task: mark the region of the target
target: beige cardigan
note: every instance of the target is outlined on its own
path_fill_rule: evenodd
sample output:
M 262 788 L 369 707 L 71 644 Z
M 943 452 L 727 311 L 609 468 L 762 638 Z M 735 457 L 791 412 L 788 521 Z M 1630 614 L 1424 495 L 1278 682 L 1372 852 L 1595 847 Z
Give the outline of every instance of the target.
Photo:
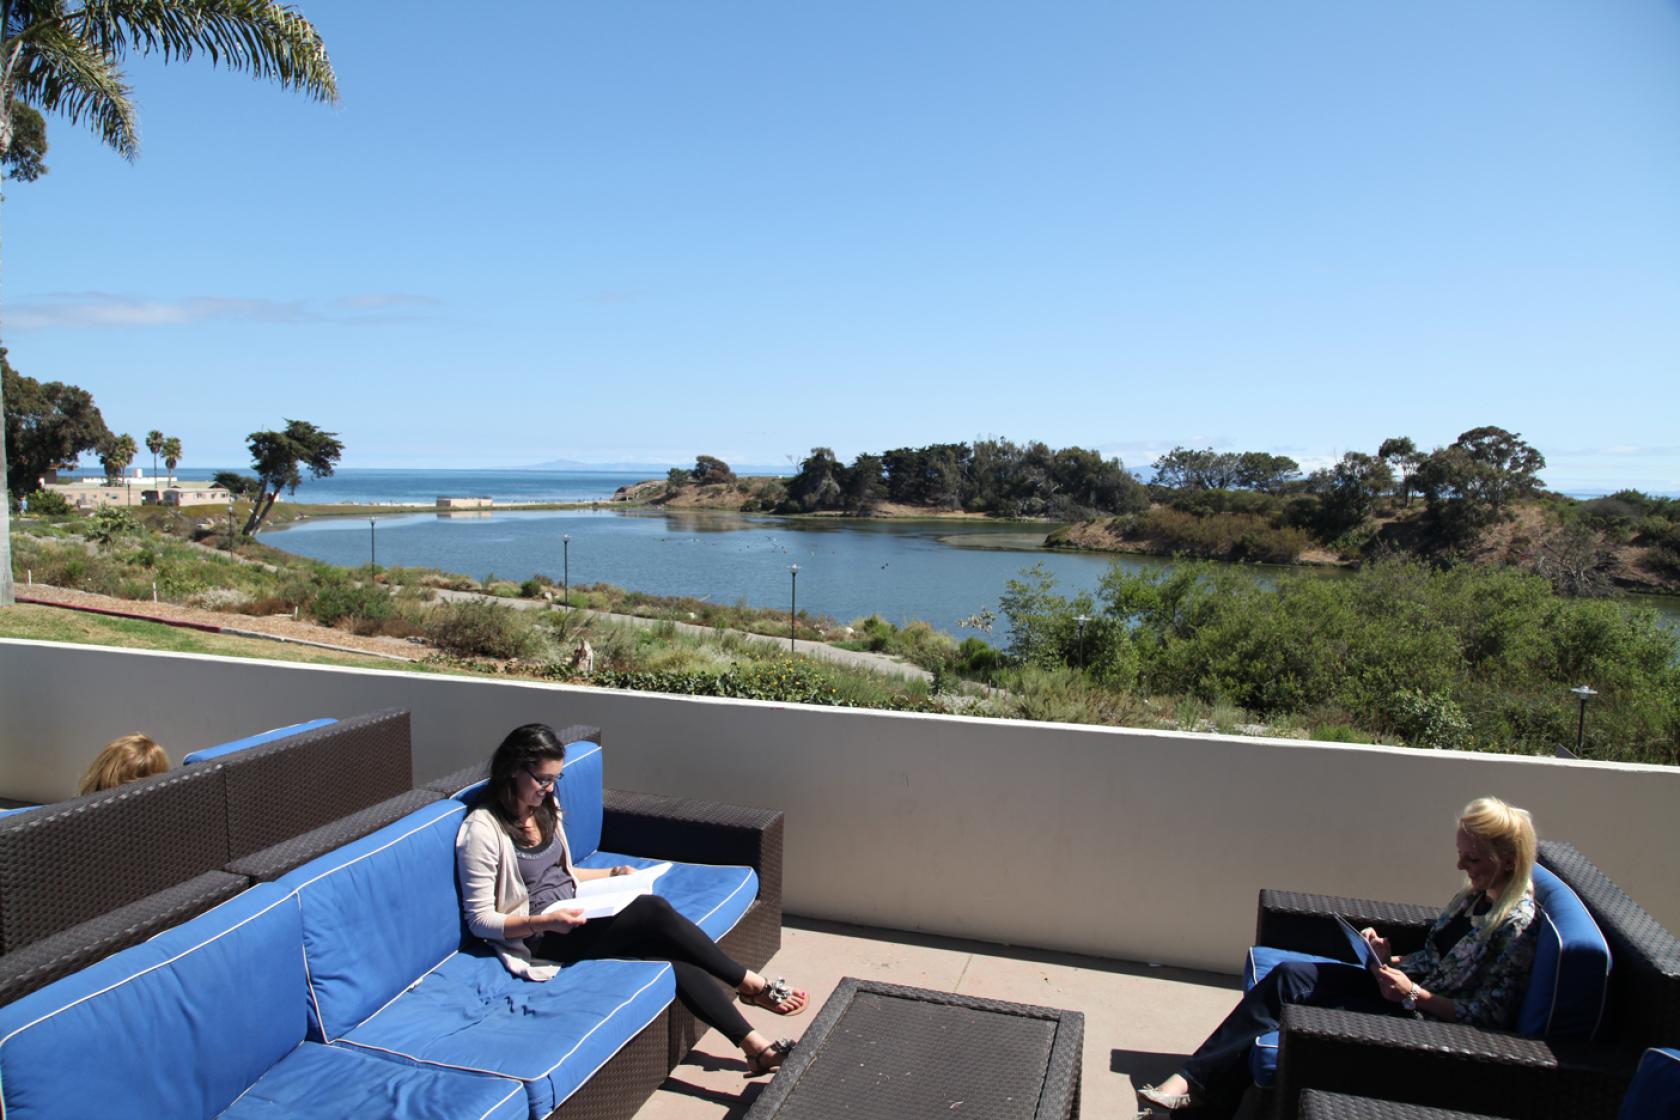
M 506 917 L 528 915 L 529 894 L 520 876 L 512 840 L 487 807 L 480 807 L 469 812 L 459 828 L 456 840 L 457 873 L 462 892 L 464 914 L 470 933 L 488 942 L 509 971 L 518 976 L 542 982 L 552 978 L 560 969 L 557 963 L 535 960 L 521 939 L 507 940 L 503 937 Z M 562 862 L 567 873 L 576 876 L 564 830 L 563 817 L 556 802 L 557 837 L 562 847 Z

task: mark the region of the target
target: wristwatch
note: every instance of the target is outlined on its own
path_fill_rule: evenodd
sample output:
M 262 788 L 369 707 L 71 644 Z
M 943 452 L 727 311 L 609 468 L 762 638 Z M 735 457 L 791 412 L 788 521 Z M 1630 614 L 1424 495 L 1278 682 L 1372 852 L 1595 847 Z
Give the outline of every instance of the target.
M 1414 981 L 1411 989 L 1402 1001 L 1402 1007 L 1409 1012 L 1415 1012 L 1419 1010 L 1419 1004 L 1422 999 L 1427 999 L 1427 993 L 1423 992 L 1422 986 Z

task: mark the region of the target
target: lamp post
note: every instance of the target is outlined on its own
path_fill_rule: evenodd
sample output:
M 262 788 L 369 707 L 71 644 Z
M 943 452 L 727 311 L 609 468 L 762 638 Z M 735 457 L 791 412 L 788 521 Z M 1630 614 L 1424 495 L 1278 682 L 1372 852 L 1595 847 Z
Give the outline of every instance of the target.
M 1086 626 L 1091 620 L 1088 616 L 1081 614 L 1074 618 L 1078 628 L 1079 662 L 1081 669 L 1085 668 L 1087 660 L 1085 641 L 1085 632 Z
M 234 550 L 234 520 L 235 504 L 231 499 L 227 505 L 228 527 L 228 550 L 231 554 Z
M 797 578 L 799 566 L 795 563 L 790 565 L 790 653 L 794 652 L 795 647 L 797 590 Z
M 1584 720 L 1588 701 L 1599 694 L 1589 686 L 1584 684 L 1568 691 L 1578 699 L 1580 706 L 1579 710 L 1576 753 L 1577 757 L 1581 754 L 1584 742 Z
M 376 523 L 375 519 L 370 517 L 369 521 L 370 527 L 370 583 L 375 580 L 376 564 L 376 532 L 375 534 Z
M 562 538 L 563 544 L 563 603 L 569 610 L 569 534 L 563 534 Z

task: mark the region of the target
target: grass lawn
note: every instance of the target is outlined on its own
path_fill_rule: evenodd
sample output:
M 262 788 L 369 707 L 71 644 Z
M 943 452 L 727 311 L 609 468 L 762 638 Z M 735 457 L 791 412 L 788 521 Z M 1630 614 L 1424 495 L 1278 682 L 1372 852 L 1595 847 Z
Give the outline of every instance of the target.
M 193 653 L 351 667 L 434 672 L 435 668 L 278 642 L 209 633 L 148 622 L 116 618 L 29 604 L 18 604 L 0 612 L 0 637 L 110 646 L 137 649 Z

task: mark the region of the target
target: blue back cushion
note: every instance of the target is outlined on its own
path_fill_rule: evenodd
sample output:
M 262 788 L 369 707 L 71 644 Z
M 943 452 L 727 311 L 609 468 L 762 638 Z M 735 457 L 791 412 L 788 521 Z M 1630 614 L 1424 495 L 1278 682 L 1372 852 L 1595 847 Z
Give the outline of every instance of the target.
M 1654 1048 L 1645 1051 L 1619 1113 L 1620 1120 L 1643 1120 L 1680 1117 L 1680 1049 Z
M 222 757 L 232 753 L 268 743 L 292 735 L 311 730 L 337 722 L 335 718 L 319 718 L 271 730 L 193 752 L 183 757 L 181 765 L 191 765 Z
M 0 1008 L 0 1105 L 7 1120 L 90 1115 L 190 1118 L 214 1117 L 303 1040 L 306 1029 L 299 915 L 295 900 L 275 885 L 260 885 L 185 923 Z
M 1602 1024 L 1611 966 L 1609 947 L 1596 922 L 1573 890 L 1544 866 L 1534 866 L 1533 881 L 1538 912 L 1535 920 L 1537 947 L 1529 987 L 1516 1024 L 1518 1032 L 1531 1037 L 1558 1040 L 1592 1040 Z
M 574 861 L 586 858 L 599 850 L 602 830 L 604 771 L 602 747 L 588 740 L 567 744 L 567 756 L 561 780 L 556 791 L 564 817 L 564 827 Z
M 308 975 L 310 1038 L 330 1043 L 341 1037 L 459 948 L 465 930 L 455 874 L 455 837 L 467 810 L 460 801 L 446 800 L 425 807 L 369 835 L 298 868 L 277 882 L 280 887 L 297 892 Z

